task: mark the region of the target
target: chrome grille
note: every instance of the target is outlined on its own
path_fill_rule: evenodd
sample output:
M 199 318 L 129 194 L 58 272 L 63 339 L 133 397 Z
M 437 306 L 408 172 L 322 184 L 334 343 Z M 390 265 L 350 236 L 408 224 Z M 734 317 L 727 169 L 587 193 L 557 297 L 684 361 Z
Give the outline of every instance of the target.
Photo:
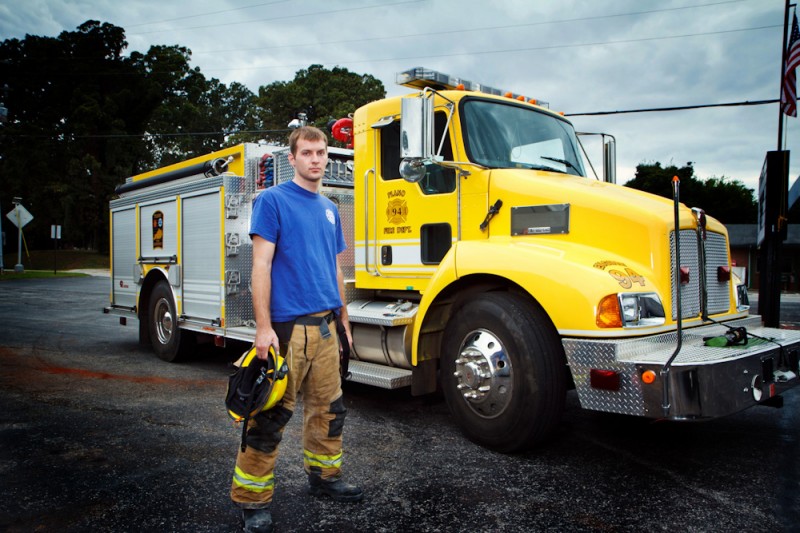
M 727 242 L 723 234 L 708 232 L 705 243 L 706 267 L 704 275 L 706 280 L 708 300 L 707 305 L 708 314 L 717 314 L 729 310 L 730 281 L 721 282 L 717 281 L 718 266 L 728 266 Z M 698 249 L 698 240 L 697 233 L 694 229 L 680 230 L 680 243 L 681 265 L 690 268 L 690 280 L 688 284 L 680 286 L 681 294 L 682 318 L 692 318 L 700 315 L 702 303 L 700 276 L 700 255 Z M 672 319 L 677 320 L 677 309 L 675 277 L 677 267 L 675 257 L 675 234 L 673 230 L 670 234 L 671 275 L 672 297 Z
M 720 282 L 717 279 L 718 266 L 728 266 L 728 252 L 725 238 L 723 235 L 709 232 L 706 242 L 706 267 L 708 302 L 708 314 L 714 314 L 723 313 L 729 309 L 730 305 L 730 281 Z

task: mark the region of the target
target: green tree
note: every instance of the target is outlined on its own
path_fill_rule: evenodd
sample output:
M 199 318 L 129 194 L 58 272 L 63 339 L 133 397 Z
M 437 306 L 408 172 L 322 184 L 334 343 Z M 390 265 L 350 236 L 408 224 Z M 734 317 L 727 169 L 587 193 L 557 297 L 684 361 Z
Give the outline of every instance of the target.
M 637 165 L 635 177 L 626 183 L 626 186 L 672 199 L 672 178 L 677 175 L 680 180 L 680 200 L 686 206 L 703 208 L 706 213 L 726 224 L 753 224 L 757 222 L 757 204 L 754 193 L 741 182 L 723 177 L 711 177 L 705 180 L 695 178 L 693 165 L 690 161 L 684 166 L 679 168 L 674 165 L 663 167 L 659 161 L 654 163 L 642 163 Z
M 229 144 L 228 136 L 254 125 L 253 105 L 254 94 L 244 86 L 235 82 L 228 87 L 213 78 L 208 81 L 198 68 L 189 69 L 190 50 L 182 47 L 157 46 L 150 49 L 146 56 L 136 58 L 150 75 L 157 86 L 156 92 L 161 96 L 161 103 L 154 111 L 147 125 L 149 151 L 151 158 L 142 169 L 158 167 L 217 150 Z
M 9 113 L 8 121 L 0 126 L 0 195 L 6 212 L 12 196 L 20 196 L 36 218 L 25 230 L 29 247 L 49 247 L 49 224 L 62 224 L 65 245 L 104 250 L 108 247 L 108 202 L 113 196 L 115 187 L 132 174 L 221 148 L 231 133 L 253 123 L 253 94 L 239 83 L 227 87 L 215 79 L 207 80 L 200 71 L 189 66 L 191 51 L 180 46 L 153 46 L 144 54 L 134 51 L 128 58 L 121 54 L 127 46 L 123 28 L 89 20 L 72 32 L 62 32 L 57 38 L 26 35 L 26 39 L 10 39 L 0 43 L 0 87 L 8 85 L 4 101 Z
M 257 107 L 256 114 L 263 130 L 267 130 L 264 137 L 274 142 L 285 142 L 288 123 L 302 113 L 306 113 L 309 123 L 325 129 L 329 121 L 346 117 L 359 107 L 371 101 L 384 98 L 386 93 L 382 83 L 371 75 L 351 72 L 345 68 L 335 67 L 330 70 L 315 64 L 306 69 L 298 71 L 292 81 L 286 82 L 280 81 L 261 87 L 255 100 Z
M 57 38 L 28 36 L 23 40 L 7 40 L 0 44 L 0 61 L 3 65 L 2 82 L 9 86 L 7 104 L 9 119 L 0 132 L 0 178 L 3 183 L 3 197 L 7 202 L 11 195 L 20 196 L 36 217 L 26 232 L 29 243 L 34 246 L 49 242 L 49 224 L 63 224 L 65 241 L 80 247 L 101 248 L 107 241 L 107 202 L 117 167 L 130 168 L 131 153 L 136 151 L 137 140 L 123 138 L 128 131 L 143 129 L 142 102 L 138 95 L 136 73 L 120 54 L 126 45 L 122 28 L 88 20 L 74 32 L 64 32 Z

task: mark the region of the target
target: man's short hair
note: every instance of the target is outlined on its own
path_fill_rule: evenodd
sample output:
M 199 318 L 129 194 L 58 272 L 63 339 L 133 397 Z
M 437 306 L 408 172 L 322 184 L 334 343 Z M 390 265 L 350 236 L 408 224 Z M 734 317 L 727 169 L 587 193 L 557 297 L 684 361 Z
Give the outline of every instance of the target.
M 321 130 L 313 126 L 303 126 L 294 130 L 289 137 L 289 143 L 290 151 L 293 156 L 296 155 L 297 145 L 299 139 L 313 142 L 320 141 L 324 141 L 327 148 L 328 142 L 327 135 Z

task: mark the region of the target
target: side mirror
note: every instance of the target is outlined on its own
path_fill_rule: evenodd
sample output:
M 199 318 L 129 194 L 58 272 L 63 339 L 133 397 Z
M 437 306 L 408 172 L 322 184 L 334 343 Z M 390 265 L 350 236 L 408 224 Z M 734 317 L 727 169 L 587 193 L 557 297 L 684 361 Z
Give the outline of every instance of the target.
M 432 99 L 423 97 L 403 98 L 401 105 L 401 158 L 413 158 L 430 159 L 433 153 L 433 112 Z
M 433 153 L 433 106 L 432 99 L 427 97 L 412 97 L 402 99 L 401 106 L 400 145 L 400 155 L 401 159 L 400 170 L 401 176 L 408 181 L 417 182 L 425 176 L 425 162 L 431 160 Z
M 399 172 L 403 179 L 409 182 L 414 183 L 421 181 L 425 176 L 427 171 L 425 161 L 426 160 L 414 158 L 406 158 L 401 160 Z
M 610 183 L 616 183 L 616 153 L 615 138 L 610 135 L 606 134 L 602 136 L 604 141 L 603 150 L 603 165 L 604 181 Z

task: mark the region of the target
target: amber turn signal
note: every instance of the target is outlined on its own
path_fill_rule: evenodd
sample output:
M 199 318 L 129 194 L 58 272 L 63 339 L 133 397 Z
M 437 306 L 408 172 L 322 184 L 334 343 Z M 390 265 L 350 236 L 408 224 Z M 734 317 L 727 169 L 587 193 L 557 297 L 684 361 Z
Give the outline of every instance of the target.
M 647 370 L 642 373 L 641 378 L 642 382 L 646 384 L 651 384 L 655 382 L 657 377 L 655 372 L 652 370 Z
M 609 328 L 622 327 L 622 322 L 619 305 L 619 302 L 616 294 L 610 294 L 605 297 L 599 302 L 596 313 L 596 325 L 601 328 Z

